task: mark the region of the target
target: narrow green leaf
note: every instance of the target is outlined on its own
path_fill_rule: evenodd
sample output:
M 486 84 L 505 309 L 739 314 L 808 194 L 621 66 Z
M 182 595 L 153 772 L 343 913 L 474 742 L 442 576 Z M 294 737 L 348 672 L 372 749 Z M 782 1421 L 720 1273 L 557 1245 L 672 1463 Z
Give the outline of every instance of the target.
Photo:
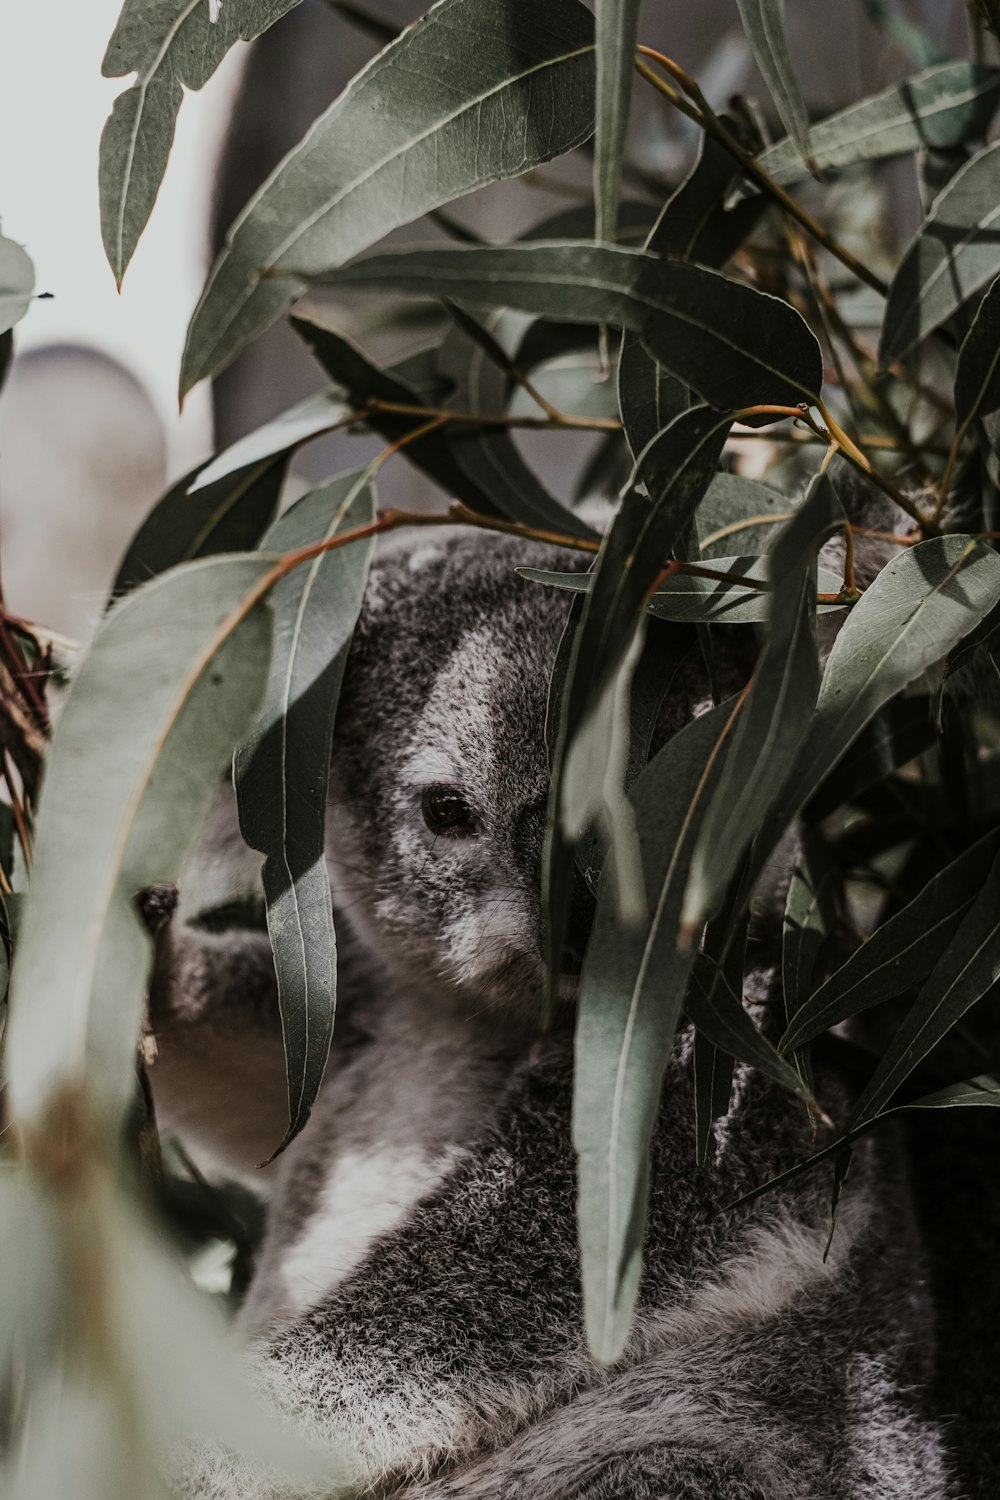
M 938 328 L 1000 272 L 1000 142 L 983 149 L 960 169 L 935 201 L 928 216 L 904 256 L 892 280 L 880 340 L 880 359 L 883 365 L 905 357 L 922 340 Z
M 732 705 L 724 704 L 692 722 L 669 741 L 638 779 L 632 792 L 652 921 L 644 932 L 630 931 L 616 921 L 613 903 L 600 901 L 582 973 L 577 1022 L 573 1136 L 579 1160 L 578 1209 L 586 1333 L 592 1356 L 603 1364 L 619 1357 L 631 1327 L 641 1271 L 641 1250 L 648 1197 L 648 1146 L 694 950 L 678 948 L 678 918 L 698 809 L 713 781 L 705 768 L 724 730 Z
M 876 1116 L 917 1065 L 962 1016 L 1000 979 L 1000 858 L 997 858 L 949 946 L 938 960 L 912 1006 L 886 1048 L 872 1078 L 853 1108 L 849 1126 Z
M 501 428 L 454 424 L 443 438 L 455 462 L 477 490 L 487 495 L 495 511 L 515 522 L 565 534 L 596 537 L 596 533 L 550 494 L 521 456 L 509 432 Z M 456 410 L 498 415 L 509 409 L 509 377 L 488 354 L 486 345 L 469 331 L 476 321 L 466 314 L 463 323 L 449 333 L 439 349 L 438 368 L 455 383 L 447 405 Z
M 298 316 L 289 319 L 295 332 L 299 334 L 328 376 L 345 392 L 353 408 L 363 409 L 373 400 L 420 407 L 426 404 L 425 394 L 409 381 L 413 373 L 412 361 L 403 361 L 396 367 L 382 370 L 348 339 L 316 321 Z M 444 432 L 434 431 L 407 443 L 402 451 L 409 462 L 433 479 L 449 497 L 457 498 L 481 514 L 499 514 L 489 495 L 457 462 Z M 369 410 L 364 424 L 391 443 L 409 435 L 428 421 L 427 416 Z M 436 351 L 431 351 L 435 363 L 434 374 L 437 379 Z M 435 393 L 438 401 L 445 398 L 443 391 Z
M 736 992 L 732 990 L 720 968 L 706 954 L 698 954 L 695 960 L 684 1002 L 684 1009 L 700 1034 L 719 1048 L 744 1061 L 809 1102 L 812 1098 L 810 1091 L 794 1067 L 783 1058 L 756 1026 Z
M 647 446 L 637 461 L 630 486 L 603 542 L 590 578 L 591 584 L 574 638 L 561 701 L 561 723 L 552 766 L 543 886 L 546 893 L 546 955 L 550 992 L 554 991 L 560 968 L 574 846 L 586 830 L 572 824 L 573 807 L 564 806 L 563 769 L 571 744 L 593 713 L 603 693 L 620 668 L 633 641 L 643 602 L 670 550 L 687 525 L 716 468 L 730 424 L 729 418 L 703 406 L 684 411 Z M 622 850 L 622 859 L 634 866 L 636 857 Z
M 374 538 L 323 554 L 284 577 L 273 590 L 274 647 L 262 715 L 237 751 L 234 768 L 241 832 L 249 845 L 264 854 L 263 883 L 275 965 L 288 1080 L 289 1126 L 278 1152 L 295 1137 L 307 1120 L 324 1073 L 332 1037 L 336 999 L 336 942 L 325 854 L 325 818 L 334 720 L 349 642 L 361 606 Z M 270 530 L 262 545 L 274 552 L 289 552 L 374 520 L 376 498 L 363 470 L 336 478 L 302 497 Z
M 189 472 L 160 499 L 132 539 L 119 566 L 109 596 L 108 605 L 177 564 L 221 553 L 254 549 L 277 511 L 288 461 L 282 453 L 234 472 L 193 494 L 191 490 L 205 470 L 204 464 Z
M 815 715 L 783 796 L 784 811 L 789 818 L 800 808 L 882 706 L 948 653 L 1000 599 L 1000 556 L 983 543 L 967 536 L 952 535 L 921 542 L 889 562 L 852 610 L 835 643 L 823 677 Z
M 6 334 L 24 316 L 31 302 L 35 281 L 34 265 L 21 245 L 0 235 L 0 335 Z
M 211 273 L 189 328 L 181 376 L 181 393 L 225 366 L 248 342 L 278 318 L 305 289 L 300 275 L 336 267 L 401 225 L 487 183 L 520 174 L 580 144 L 593 130 L 593 19 L 579 0 L 551 0 L 543 8 L 529 0 L 440 0 L 427 15 L 396 38 L 348 86 L 245 207 Z
M 6 1066 L 14 1115 L 24 1124 L 38 1123 L 55 1090 L 87 1073 L 98 1105 L 113 1117 L 128 1101 L 151 948 L 133 898 L 148 885 L 174 882 L 230 755 L 256 711 L 266 676 L 271 628 L 263 609 L 244 610 L 243 601 L 271 565 L 265 557 L 229 556 L 198 561 L 165 574 L 124 599 L 106 615 L 73 678 L 55 730 L 36 825 L 32 874 L 13 968 Z M 60 942 L 52 944 L 52 913 L 60 913 Z
M 637 330 L 650 353 L 671 373 L 691 387 L 706 402 L 721 409 L 816 400 L 822 384 L 822 361 L 818 344 L 802 318 L 787 303 L 703 267 L 658 257 L 648 252 L 580 242 L 558 242 L 487 248 L 469 246 L 384 253 L 311 279 L 364 290 L 390 288 L 397 294 L 468 301 L 482 306 L 514 308 L 556 320 L 610 324 Z
M 725 195 L 737 172 L 732 157 L 708 135 L 702 135 L 697 159 L 688 176 L 668 199 L 645 239 L 645 250 L 718 268 L 730 258 L 759 217 L 761 198 L 749 199 L 730 212 L 725 209 Z M 633 458 L 677 413 L 691 404 L 687 387 L 647 352 L 637 332 L 623 331 L 618 377 L 619 405 L 626 436 Z
M 805 502 L 780 533 L 769 560 L 771 580 L 768 639 L 756 669 L 747 703 L 741 714 L 716 798 L 707 812 L 693 859 L 690 881 L 684 904 L 684 921 L 695 926 L 716 907 L 764 817 L 780 791 L 807 730 L 816 702 L 820 678 L 815 629 L 817 551 L 844 520 L 843 509 L 825 470 L 812 480 Z
M 253 431 L 242 437 L 211 459 L 197 474 L 187 492 L 192 495 L 240 470 L 251 467 L 282 454 L 288 454 L 303 444 L 342 425 L 350 410 L 340 392 L 325 391 L 312 394 Z
M 986 415 L 1000 408 L 1000 276 L 993 282 L 980 303 L 972 323 L 959 351 L 955 382 L 955 409 L 957 422 L 965 429 L 978 415 Z
M 785 904 L 782 939 L 782 988 L 786 1020 L 790 1022 L 809 998 L 820 957 L 835 928 L 839 913 L 839 895 L 843 874 L 826 843 L 812 830 L 807 830 L 793 869 Z
M 1000 834 L 994 831 L 971 847 L 935 876 L 913 900 L 886 922 L 810 997 L 796 1010 L 779 1045 L 781 1052 L 792 1051 L 828 1028 L 913 988 L 927 976 L 955 935 L 974 898 L 982 889 L 1000 845 Z
M 596 34 L 596 123 L 594 168 L 595 239 L 614 242 L 617 236 L 618 205 L 621 188 L 622 166 L 632 89 L 640 0 L 597 0 L 595 8 Z
M 744 556 L 709 558 L 704 565 L 723 575 L 732 574 L 732 578 L 707 578 L 696 575 L 676 574 L 666 580 L 648 602 L 650 612 L 661 619 L 694 624 L 747 624 L 768 620 L 771 607 L 769 562 L 766 558 L 752 554 Z M 524 577 L 542 584 L 581 594 L 590 593 L 593 574 L 560 573 L 523 567 L 517 570 Z M 817 571 L 816 586 L 819 591 L 837 594 L 843 579 L 824 568 Z M 842 605 L 824 604 L 817 607 L 823 613 L 844 609 Z
M 152 5 L 149 0 L 126 0 L 102 61 L 104 77 L 122 77 L 134 72 L 138 81 L 116 99 L 101 138 L 99 180 L 102 234 L 107 257 L 119 286 L 154 204 L 171 149 L 177 115 L 185 88 L 201 89 L 237 40 L 250 41 L 293 8 L 300 0 L 226 0 L 213 20 L 211 5 L 204 0 L 170 0 Z
M 693 1056 L 695 1103 L 695 1157 L 697 1165 L 704 1166 L 712 1160 L 715 1150 L 715 1123 L 728 1112 L 731 1100 L 734 1063 L 734 1057 L 696 1031 Z
M 940 64 L 858 102 L 812 126 L 808 133 L 808 153 L 819 169 L 831 169 L 901 154 L 923 147 L 946 150 L 984 133 L 1000 101 L 1000 69 L 962 62 Z M 808 174 L 797 144 L 786 138 L 760 155 L 759 164 L 780 184 L 792 183 Z
M 1000 1107 L 1000 1080 L 990 1075 L 981 1075 L 921 1097 L 904 1105 L 895 1106 L 863 1121 L 828 1146 L 743 1195 L 727 1207 L 735 1209 L 782 1187 L 812 1170 L 824 1162 L 842 1156 L 851 1143 L 883 1122 L 915 1110 L 972 1107 Z
M 756 61 L 785 127 L 804 160 L 810 161 L 810 147 L 808 137 L 808 114 L 790 57 L 785 34 L 785 0 L 737 0 L 744 28 Z

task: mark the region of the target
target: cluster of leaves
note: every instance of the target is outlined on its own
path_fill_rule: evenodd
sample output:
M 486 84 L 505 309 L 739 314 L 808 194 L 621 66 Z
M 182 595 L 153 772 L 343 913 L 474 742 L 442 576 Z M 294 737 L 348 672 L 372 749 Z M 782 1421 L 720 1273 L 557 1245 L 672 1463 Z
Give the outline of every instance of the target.
M 895 1111 L 998 1103 L 994 984 L 1000 972 L 1000 744 L 988 694 L 1000 621 L 996 486 L 1000 477 L 1000 146 L 988 140 L 1000 99 L 1000 67 L 928 54 L 925 39 L 886 6 L 866 7 L 915 58 L 913 74 L 811 125 L 784 42 L 781 0 L 739 0 L 745 33 L 788 136 L 764 148 L 749 108 L 720 115 L 675 60 L 639 45 L 637 1 L 442 0 L 386 44 L 274 172 L 235 222 L 190 322 L 180 390 L 216 373 L 308 291 L 386 292 L 427 305 L 433 336 L 421 350 L 384 369 L 341 333 L 330 313 L 291 317 L 325 374 L 326 387 L 177 483 L 146 520 L 118 571 L 114 602 L 75 676 L 49 753 L 14 964 L 5 1074 L 27 1172 L 4 1179 L 7 1264 L 22 1266 L 16 1319 L 0 1304 L 0 1358 L 27 1366 L 44 1392 L 12 1494 L 75 1490 L 104 1433 L 131 1436 L 130 1496 L 164 1425 L 198 1431 L 218 1365 L 159 1405 L 138 1373 L 156 1336 L 137 1289 L 163 1272 L 117 1196 L 114 1140 L 132 1100 L 149 948 L 133 899 L 148 884 L 173 881 L 233 748 L 243 833 L 261 853 L 289 1071 L 289 1139 L 304 1125 L 321 1080 L 335 1015 L 336 948 L 323 859 L 323 815 L 337 692 L 376 533 L 457 520 L 592 553 L 590 572 L 528 576 L 577 595 L 552 679 L 552 789 L 544 890 L 552 974 L 558 969 L 575 862 L 604 870 L 579 999 L 575 1125 L 586 1324 L 594 1357 L 613 1361 L 629 1334 L 640 1270 L 649 1138 L 675 1030 L 685 1013 L 696 1031 L 696 1156 L 707 1164 L 736 1058 L 751 1062 L 816 1107 L 811 1054 L 840 1022 L 866 1014 L 860 1095 L 829 1155 Z M 139 79 L 118 101 L 101 144 L 101 207 L 107 255 L 120 281 L 154 202 L 184 84 L 199 88 L 237 37 L 254 37 L 291 8 L 288 0 L 126 0 L 104 69 Z M 589 140 L 594 127 L 593 198 L 504 245 L 462 240 L 356 258 L 391 231 L 499 179 L 517 178 Z M 686 179 L 620 202 L 632 87 L 650 88 L 699 127 L 700 149 Z M 803 830 L 783 916 L 783 1015 L 760 1027 L 742 997 L 751 904 L 790 825 Z M 618 511 L 603 538 L 528 465 L 511 434 L 520 427 L 599 435 L 580 484 L 620 489 Z M 733 634 L 752 627 L 761 643 L 751 678 L 646 760 L 657 713 L 679 663 L 693 651 L 722 684 Z M 878 185 L 883 161 L 912 157 L 926 203 L 916 236 L 901 257 L 853 220 L 839 183 Z M 373 465 L 328 479 L 277 517 L 288 460 L 301 444 L 336 427 L 379 433 L 388 445 Z M 431 477 L 446 498 L 432 516 L 378 509 L 376 471 L 396 453 Z M 48 1388 L 43 1374 L 67 1339 L 83 1384 Z M 46 1255 L 70 1267 L 58 1309 L 39 1295 Z M 28 293 L 14 259 L 0 297 L 13 322 Z M 841 624 L 825 664 L 817 645 L 817 615 Z M 126 1287 L 119 1300 L 90 1296 L 93 1275 Z M 100 1473 L 87 1493 L 117 1493 Z M 859 569 L 877 544 L 883 566 Z

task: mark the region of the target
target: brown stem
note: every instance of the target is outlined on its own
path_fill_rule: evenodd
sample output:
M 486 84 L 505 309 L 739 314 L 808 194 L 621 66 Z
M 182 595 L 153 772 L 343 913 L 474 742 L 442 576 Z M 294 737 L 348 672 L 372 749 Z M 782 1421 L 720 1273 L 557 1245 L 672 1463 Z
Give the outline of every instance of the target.
M 715 138 L 736 160 L 761 189 L 795 219 L 804 229 L 857 277 L 883 297 L 888 296 L 888 285 L 823 227 L 812 215 L 762 168 L 756 158 L 746 150 L 711 108 L 695 80 L 669 58 L 651 48 L 640 46 L 637 50 L 641 56 L 651 58 L 680 85 L 684 94 L 680 94 L 643 63 L 636 61 L 637 72 L 670 100 L 672 104 Z
M 622 424 L 618 418 L 587 418 L 559 412 L 553 407 L 554 415 L 540 418 L 522 417 L 476 412 L 464 412 L 372 398 L 368 405 L 368 410 L 410 416 L 440 419 L 438 425 L 452 423 L 547 430 L 564 428 L 592 431 L 621 431 Z

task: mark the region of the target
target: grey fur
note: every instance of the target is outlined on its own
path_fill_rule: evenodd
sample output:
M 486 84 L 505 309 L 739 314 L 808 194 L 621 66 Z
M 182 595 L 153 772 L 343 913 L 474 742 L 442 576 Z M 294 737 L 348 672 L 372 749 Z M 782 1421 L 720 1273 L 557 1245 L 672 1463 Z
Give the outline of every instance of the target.
M 827 1260 L 830 1180 L 822 1171 L 735 1210 L 726 1205 L 810 1150 L 810 1129 L 800 1104 L 755 1073 L 739 1068 L 713 1169 L 696 1169 L 691 1146 L 692 1077 L 689 1038 L 678 1038 L 653 1144 L 650 1218 L 638 1323 L 624 1359 L 611 1370 L 595 1369 L 583 1344 L 575 1213 L 575 1162 L 570 1141 L 571 1015 L 565 1014 L 543 1047 L 531 1033 L 541 980 L 538 884 L 546 789 L 545 683 L 567 612 L 564 597 L 517 579 L 514 564 L 539 561 L 538 550 L 496 537 L 435 533 L 431 541 L 382 551 L 350 658 L 337 726 L 329 842 L 331 877 L 346 954 L 334 1058 L 314 1120 L 278 1170 L 268 1237 L 243 1315 L 258 1382 L 293 1424 L 354 1459 L 356 1483 L 367 1493 L 418 1500 L 655 1500 L 943 1500 L 952 1494 L 938 1431 L 921 1407 L 933 1349 L 921 1262 L 895 1141 L 867 1139 L 856 1155 Z M 194 1044 L 199 1029 L 220 1052 L 237 1025 L 248 1054 L 280 1061 L 270 968 L 257 937 L 210 940 L 183 928 L 167 937 L 153 999 L 162 1057 Z M 208 1449 L 191 1458 L 183 1493 L 201 1500 L 276 1500 L 278 1483 Z M 478 820 L 475 838 L 432 838 L 422 824 L 419 795 L 428 780 L 461 784 Z M 662 732 L 678 727 L 704 690 L 694 666 L 676 682 Z M 818 1091 L 834 1115 L 845 1102 L 837 1078 L 819 1076 Z

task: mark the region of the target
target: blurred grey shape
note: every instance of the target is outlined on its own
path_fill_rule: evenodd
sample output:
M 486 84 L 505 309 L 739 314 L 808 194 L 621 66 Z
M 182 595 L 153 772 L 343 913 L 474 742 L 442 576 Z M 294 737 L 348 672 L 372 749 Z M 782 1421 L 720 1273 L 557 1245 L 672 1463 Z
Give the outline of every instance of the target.
M 65 343 L 39 347 L 16 357 L 0 398 L 0 580 L 7 610 L 77 640 L 87 639 L 99 619 L 118 559 L 131 535 L 166 486 L 166 444 L 162 421 L 143 386 L 121 363 L 96 349 Z

